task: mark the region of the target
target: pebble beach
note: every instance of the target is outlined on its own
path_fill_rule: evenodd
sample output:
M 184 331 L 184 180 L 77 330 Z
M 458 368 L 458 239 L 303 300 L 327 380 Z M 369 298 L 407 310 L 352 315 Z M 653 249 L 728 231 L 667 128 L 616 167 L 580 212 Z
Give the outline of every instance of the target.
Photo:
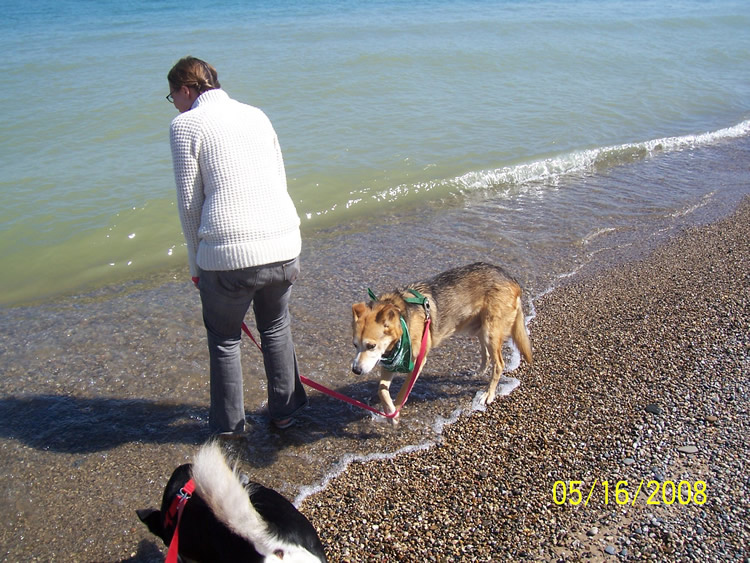
M 584 561 L 619 560 L 688 561 L 750 561 L 750 481 L 748 439 L 750 432 L 750 202 L 746 199 L 733 216 L 712 225 L 688 229 L 638 262 L 599 266 L 582 273 L 536 301 L 537 316 L 530 325 L 535 364 L 522 366 L 513 374 L 523 382 L 510 396 L 500 398 L 485 411 L 467 414 L 445 429 L 441 443 L 425 451 L 403 454 L 391 459 L 352 464 L 322 492 L 306 498 L 300 507 L 318 529 L 331 561 Z

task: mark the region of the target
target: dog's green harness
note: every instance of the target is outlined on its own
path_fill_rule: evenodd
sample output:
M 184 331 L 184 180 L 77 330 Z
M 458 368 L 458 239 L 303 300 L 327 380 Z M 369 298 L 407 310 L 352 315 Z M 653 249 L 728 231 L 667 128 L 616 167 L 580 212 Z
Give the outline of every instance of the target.
M 399 373 L 411 373 L 414 368 L 414 363 L 413 356 L 411 352 L 411 343 L 410 336 L 407 324 L 403 316 L 399 315 L 402 328 L 402 336 L 400 340 L 389 354 L 381 356 L 379 362 L 387 371 Z M 429 300 L 423 295 L 415 289 L 409 288 L 407 290 L 415 296 L 413 297 L 404 297 L 404 301 L 408 303 L 421 305 L 424 307 L 426 316 L 429 317 Z M 372 290 L 368 288 L 368 295 L 373 301 L 377 301 L 377 298 Z

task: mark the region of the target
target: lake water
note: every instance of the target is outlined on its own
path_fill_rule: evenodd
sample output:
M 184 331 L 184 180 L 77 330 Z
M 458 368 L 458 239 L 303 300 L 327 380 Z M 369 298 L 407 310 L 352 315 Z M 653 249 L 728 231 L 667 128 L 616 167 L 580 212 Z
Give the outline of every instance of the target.
M 0 156 L 3 168 L 0 250 L 5 265 L 0 288 L 0 305 L 23 304 L 185 266 L 186 258 L 176 210 L 167 128 L 176 110 L 165 101 L 167 71 L 181 56 L 192 54 L 213 62 L 229 95 L 264 109 L 275 125 L 284 151 L 290 187 L 308 241 L 322 229 L 433 202 L 506 194 L 509 202 L 531 189 L 540 193 L 572 174 L 601 171 L 619 163 L 685 148 L 712 140 L 723 131 L 738 138 L 747 134 L 750 91 L 750 6 L 745 2 L 506 1 L 362 2 L 211 2 L 187 9 L 164 2 L 45 0 L 30 3 L 1 2 L 0 47 L 7 56 Z

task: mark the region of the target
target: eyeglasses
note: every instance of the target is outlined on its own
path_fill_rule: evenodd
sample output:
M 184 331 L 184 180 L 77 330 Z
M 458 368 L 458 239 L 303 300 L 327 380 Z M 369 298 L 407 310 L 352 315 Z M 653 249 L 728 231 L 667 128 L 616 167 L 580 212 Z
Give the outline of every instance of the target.
M 174 103 L 173 93 L 178 90 L 173 90 L 166 96 L 166 100 L 170 103 Z

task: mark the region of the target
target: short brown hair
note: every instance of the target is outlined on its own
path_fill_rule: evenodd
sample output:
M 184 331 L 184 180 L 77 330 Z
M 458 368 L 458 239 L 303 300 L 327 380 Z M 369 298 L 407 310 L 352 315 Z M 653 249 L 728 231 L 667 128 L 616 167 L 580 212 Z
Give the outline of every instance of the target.
M 191 56 L 187 56 L 179 60 L 172 68 L 169 72 L 167 77 L 170 84 L 174 89 L 179 88 L 184 85 L 195 88 L 200 93 L 213 89 L 221 88 L 215 68 L 208 63 L 200 59 Z

